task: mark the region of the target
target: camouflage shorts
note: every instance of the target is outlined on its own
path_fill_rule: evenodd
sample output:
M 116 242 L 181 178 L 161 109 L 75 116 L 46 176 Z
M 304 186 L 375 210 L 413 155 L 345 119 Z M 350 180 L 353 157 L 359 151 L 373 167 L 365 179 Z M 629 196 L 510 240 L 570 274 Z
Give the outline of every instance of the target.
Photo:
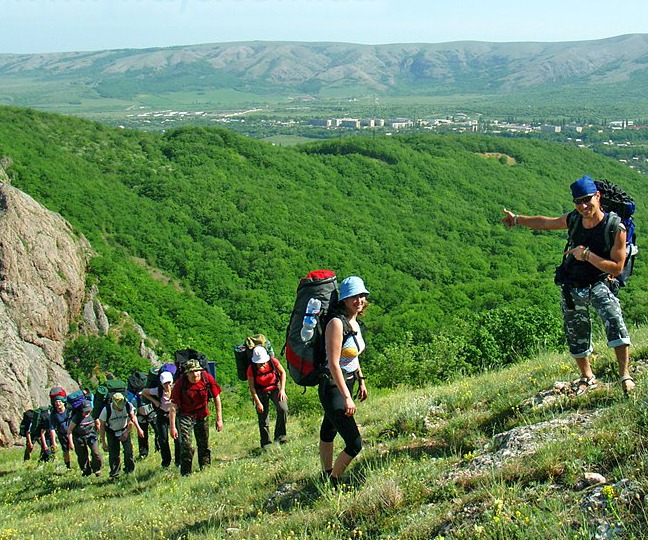
M 593 349 L 591 339 L 592 332 L 589 307 L 593 307 L 598 313 L 604 325 L 609 347 L 613 348 L 623 345 L 630 345 L 630 339 L 628 331 L 624 322 L 619 300 L 603 282 L 598 282 L 590 287 L 569 289 L 575 309 L 568 309 L 564 297 L 561 302 L 563 316 L 564 328 L 570 352 L 574 358 L 584 358 L 589 356 Z

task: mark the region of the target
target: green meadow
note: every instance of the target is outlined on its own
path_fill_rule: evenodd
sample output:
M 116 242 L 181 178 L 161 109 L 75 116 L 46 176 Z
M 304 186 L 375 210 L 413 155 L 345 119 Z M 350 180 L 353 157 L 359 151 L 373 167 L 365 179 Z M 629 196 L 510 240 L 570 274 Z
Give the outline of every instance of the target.
M 177 469 L 162 470 L 158 453 L 137 462 L 134 473 L 109 482 L 105 466 L 101 477 L 82 478 L 78 467 L 66 471 L 60 456 L 48 464 L 37 464 L 37 452 L 25 463 L 20 448 L 0 451 L 0 536 L 3 540 L 51 537 L 61 539 L 319 539 L 521 539 L 590 539 L 607 530 L 610 538 L 642 539 L 648 526 L 646 502 L 648 455 L 648 391 L 644 375 L 648 354 L 648 331 L 644 327 L 633 330 L 633 362 L 638 388 L 628 399 L 622 395 L 612 353 L 597 341 L 595 367 L 601 386 L 578 397 L 552 392 L 557 381 L 571 381 L 577 376 L 574 362 L 565 354 L 542 352 L 530 360 L 502 369 L 458 379 L 453 383 L 415 388 L 402 384 L 392 390 L 378 390 L 369 382 L 369 400 L 359 405 L 357 417 L 366 444 L 337 491 L 320 478 L 317 451 L 320 416 L 315 388 L 305 393 L 289 383 L 289 402 L 293 409 L 288 426 L 289 443 L 259 451 L 256 419 L 251 402 L 233 400 L 227 392 L 223 396 L 225 430 L 211 430 L 212 466 L 183 478 Z M 502 452 L 499 434 L 534 429 L 521 446 L 510 445 L 508 457 Z M 556 401 L 542 406 L 530 402 L 540 393 L 556 394 Z M 603 484 L 582 487 L 587 472 L 603 475 Z

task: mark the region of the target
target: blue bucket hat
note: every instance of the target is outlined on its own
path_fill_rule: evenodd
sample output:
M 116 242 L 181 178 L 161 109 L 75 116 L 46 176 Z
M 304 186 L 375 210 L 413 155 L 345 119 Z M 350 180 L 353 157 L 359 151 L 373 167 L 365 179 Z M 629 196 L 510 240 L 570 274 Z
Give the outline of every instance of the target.
M 593 179 L 589 175 L 585 175 L 571 184 L 571 188 L 572 196 L 575 199 L 588 195 L 595 194 L 598 190 L 598 189 Z
M 351 276 L 346 278 L 341 282 L 339 290 L 339 299 L 342 300 L 360 294 L 369 294 L 369 292 L 366 288 L 363 281 L 360 277 L 355 276 Z

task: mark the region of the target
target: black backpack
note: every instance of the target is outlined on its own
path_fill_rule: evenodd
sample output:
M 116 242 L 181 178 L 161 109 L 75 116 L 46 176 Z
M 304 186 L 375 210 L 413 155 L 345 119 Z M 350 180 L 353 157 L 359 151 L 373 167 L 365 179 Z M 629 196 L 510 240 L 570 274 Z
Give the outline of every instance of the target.
M 30 432 L 35 413 L 35 411 L 31 409 L 24 411 L 21 423 L 19 429 L 19 435 L 24 438 Z
M 184 374 L 187 362 L 191 360 L 197 360 L 203 369 L 209 372 L 209 361 L 205 355 L 191 348 L 179 350 L 175 351 L 175 362 L 179 373 L 176 375 Z
M 301 279 L 297 289 L 295 301 L 286 333 L 286 342 L 282 350 L 282 354 L 287 360 L 289 373 L 296 384 L 307 387 L 318 385 L 326 363 L 325 338 L 325 330 L 328 323 L 334 316 L 342 319 L 344 338 L 357 334 L 351 327 L 344 315 L 335 312 L 335 308 L 338 302 L 337 278 L 334 272 L 329 270 L 316 270 Z M 305 319 L 310 317 L 314 323 L 308 338 L 304 340 L 302 336 L 302 331 L 305 327 Z M 319 302 L 318 310 L 311 313 L 307 312 L 312 299 Z
M 247 370 L 251 363 L 254 346 L 260 345 L 264 347 L 268 353 L 270 357 L 274 357 L 275 355 L 271 342 L 262 334 L 258 334 L 246 338 L 245 342 L 234 346 L 234 353 L 237 369 L 237 377 L 242 381 L 247 381 Z
M 138 394 L 146 387 L 147 381 L 147 373 L 140 371 L 134 371 L 128 379 L 127 388 L 132 394 Z

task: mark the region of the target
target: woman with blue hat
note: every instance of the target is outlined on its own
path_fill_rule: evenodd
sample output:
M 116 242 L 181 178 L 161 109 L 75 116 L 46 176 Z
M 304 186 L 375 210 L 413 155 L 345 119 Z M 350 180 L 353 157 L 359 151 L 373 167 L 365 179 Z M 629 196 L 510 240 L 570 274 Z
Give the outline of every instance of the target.
M 360 277 L 352 276 L 341 281 L 339 292 L 339 301 L 333 316 L 326 327 L 325 336 L 327 363 L 325 373 L 319 386 L 319 398 L 324 410 L 324 416 L 320 430 L 319 452 L 323 471 L 330 479 L 333 485 L 337 485 L 339 478 L 362 448 L 362 438 L 354 417 L 356 410 L 353 394 L 356 381 L 360 384 L 356 398 L 363 402 L 368 396 L 358 356 L 365 350 L 365 344 L 357 317 L 363 313 L 367 306 L 367 297 L 369 293 Z M 334 440 L 338 433 L 344 439 L 345 447 L 333 462 Z

